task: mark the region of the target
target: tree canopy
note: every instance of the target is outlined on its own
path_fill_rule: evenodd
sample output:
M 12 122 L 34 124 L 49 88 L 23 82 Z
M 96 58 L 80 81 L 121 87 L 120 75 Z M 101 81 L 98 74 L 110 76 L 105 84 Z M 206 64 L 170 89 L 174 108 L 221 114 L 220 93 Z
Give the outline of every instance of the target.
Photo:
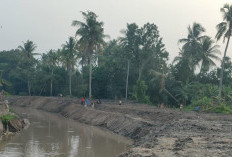
M 28 40 L 20 46 L 14 49 L 0 52 L 0 88 L 11 94 L 18 95 L 28 95 L 55 96 L 61 93 L 66 96 L 97 98 L 112 99 L 129 99 L 151 104 L 155 105 L 164 104 L 175 107 L 178 107 L 181 103 L 187 106 L 192 106 L 200 104 L 205 101 L 216 103 L 218 98 L 217 91 L 221 92 L 220 97 L 221 102 L 225 104 L 230 104 L 232 96 L 232 64 L 230 58 L 226 56 L 226 53 L 231 34 L 232 26 L 232 10 L 230 5 L 226 4 L 221 10 L 223 17 L 223 21 L 217 25 L 218 31 L 216 35 L 216 41 L 222 38 L 227 39 L 227 44 L 222 61 L 222 67 L 217 66 L 221 60 L 219 56 L 220 52 L 219 47 L 212 38 L 206 34 L 206 29 L 199 23 L 195 22 L 187 27 L 187 36 L 179 40 L 177 45 L 180 47 L 179 55 L 175 57 L 173 62 L 168 61 L 170 52 L 167 51 L 161 34 L 157 25 L 153 23 L 146 23 L 141 26 L 135 23 L 128 23 L 118 39 L 106 40 L 107 35 L 104 34 L 104 23 L 98 19 L 98 17 L 93 11 L 81 12 L 84 21 L 78 20 L 72 21 L 72 26 L 77 28 L 74 37 L 69 37 L 65 43 L 60 46 L 57 50 L 50 50 L 44 53 L 36 51 L 37 45 L 32 41 Z M 226 88 L 222 88 L 222 80 L 223 76 Z M 42 57 L 34 57 L 40 53 Z M 217 80 L 221 81 L 219 87 Z

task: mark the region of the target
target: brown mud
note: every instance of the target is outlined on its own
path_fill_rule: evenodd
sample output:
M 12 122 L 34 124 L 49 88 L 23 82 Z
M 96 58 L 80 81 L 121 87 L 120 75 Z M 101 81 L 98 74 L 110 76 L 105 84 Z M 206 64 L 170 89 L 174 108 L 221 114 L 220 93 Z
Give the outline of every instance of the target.
M 170 109 L 161 109 L 142 104 L 130 103 L 126 103 L 119 105 L 112 101 L 104 101 L 100 104 L 95 106 L 95 109 L 88 107 L 87 108 L 80 105 L 80 100 L 66 98 L 44 97 L 11 97 L 9 101 L 11 106 L 29 107 L 63 115 L 65 117 L 90 125 L 101 127 L 123 136 L 128 137 L 134 140 L 134 143 L 128 151 L 118 156 L 121 157 L 203 157 L 207 156 L 214 157 L 227 157 L 232 155 L 232 115 L 213 114 L 207 113 L 186 112 Z

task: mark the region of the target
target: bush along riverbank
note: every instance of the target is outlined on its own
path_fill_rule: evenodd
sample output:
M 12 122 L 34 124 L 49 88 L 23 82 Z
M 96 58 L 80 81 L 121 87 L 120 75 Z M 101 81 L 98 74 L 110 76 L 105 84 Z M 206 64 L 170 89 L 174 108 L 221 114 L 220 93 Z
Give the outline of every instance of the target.
M 7 135 L 12 133 L 16 133 L 20 131 L 29 125 L 29 121 L 26 119 L 21 119 L 16 115 L 13 113 L 12 109 L 9 108 L 8 101 L 6 100 L 1 100 L 0 103 L 0 133 L 0 137 L 4 135 Z

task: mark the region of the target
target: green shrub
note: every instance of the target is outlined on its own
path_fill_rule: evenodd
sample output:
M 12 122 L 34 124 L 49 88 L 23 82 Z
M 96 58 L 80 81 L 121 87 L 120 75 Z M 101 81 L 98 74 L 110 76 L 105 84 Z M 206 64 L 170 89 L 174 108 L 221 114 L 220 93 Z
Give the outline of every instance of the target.
M 200 110 L 206 110 L 210 108 L 212 106 L 213 102 L 212 98 L 204 97 L 198 100 L 193 101 L 191 107 L 192 105 L 195 109 L 196 106 L 199 106 Z
M 192 101 L 192 103 L 186 107 L 185 106 L 185 110 L 190 111 L 196 110 L 195 109 L 195 107 L 198 106 L 199 108 L 199 110 L 204 111 L 209 110 L 207 109 L 212 108 L 214 100 L 211 98 L 209 98 L 205 96 L 204 98 L 203 96 L 203 98 Z
M 216 97 L 213 99 L 214 98 L 203 97 L 203 98 L 192 102 L 192 104 L 186 107 L 185 110 L 195 110 L 195 107 L 198 106 L 201 111 L 217 113 L 231 114 L 232 113 L 232 109 L 224 103 L 218 103 L 218 101 Z
M 147 85 L 146 86 L 145 81 L 138 81 L 135 89 L 135 97 L 138 102 L 143 103 L 150 103 L 149 97 L 147 95 L 146 97 Z
M 214 85 L 210 84 L 202 84 L 198 82 L 195 82 L 194 84 L 193 82 L 189 88 L 190 92 L 189 90 L 190 95 L 189 96 L 192 102 L 191 104 L 196 103 L 196 101 L 201 100 L 205 97 L 209 99 L 218 95 L 218 87 Z M 202 101 L 206 101 L 208 100 L 204 100 Z
M 13 113 L 14 111 L 12 107 L 9 107 L 9 112 Z
M 231 114 L 232 112 L 231 108 L 230 107 L 225 105 L 225 103 L 224 105 L 223 103 L 219 105 L 211 108 L 206 111 L 218 113 Z
M 6 114 L 8 115 L 4 115 L 0 117 L 0 118 L 2 121 L 4 125 L 8 125 L 11 120 L 18 118 L 16 115 Z

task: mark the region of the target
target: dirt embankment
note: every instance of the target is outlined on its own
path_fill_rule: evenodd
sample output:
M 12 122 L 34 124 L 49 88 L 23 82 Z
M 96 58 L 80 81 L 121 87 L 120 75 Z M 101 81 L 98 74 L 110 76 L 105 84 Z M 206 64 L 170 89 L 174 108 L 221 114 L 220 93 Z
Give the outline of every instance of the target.
M 178 156 L 194 157 L 209 156 L 214 157 L 226 156 L 231 156 L 232 152 L 232 116 L 230 115 L 209 114 L 190 112 L 184 112 L 168 109 L 158 109 L 150 106 L 139 104 L 124 104 L 120 106 L 115 103 L 109 102 L 104 102 L 100 105 L 95 106 L 96 109 L 81 107 L 79 100 L 64 98 L 36 97 L 12 97 L 10 100 L 10 105 L 14 105 L 24 107 L 30 107 L 60 114 L 65 117 L 73 119 L 86 124 L 103 127 L 122 136 L 129 137 L 134 140 L 134 143 L 130 150 L 119 156 L 122 157 L 172 157 Z
M 20 119 L 15 115 L 9 111 L 8 101 L 6 99 L 5 101 L 1 100 L 0 101 L 0 118 L 1 116 L 0 123 L 0 141 L 4 135 L 7 135 L 21 131 L 23 129 L 29 125 L 29 121 L 25 119 Z

